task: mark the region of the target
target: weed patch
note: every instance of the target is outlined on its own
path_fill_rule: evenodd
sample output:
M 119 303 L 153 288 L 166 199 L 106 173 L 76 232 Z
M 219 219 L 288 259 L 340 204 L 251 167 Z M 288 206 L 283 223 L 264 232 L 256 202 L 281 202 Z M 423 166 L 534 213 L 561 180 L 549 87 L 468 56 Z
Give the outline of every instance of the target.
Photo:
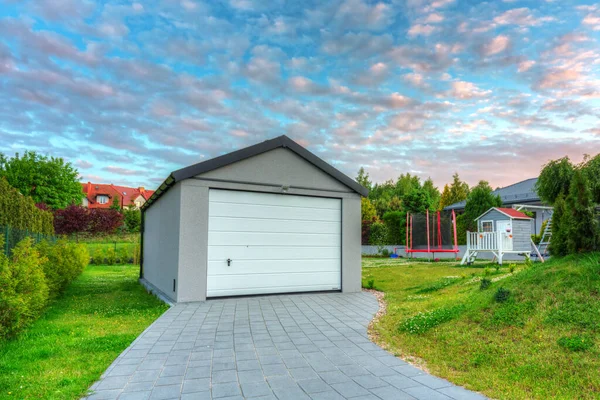
M 406 320 L 400 325 L 399 330 L 403 332 L 407 332 L 413 334 L 422 334 L 439 325 L 449 321 L 459 316 L 464 310 L 464 306 L 459 305 L 452 307 L 445 307 L 430 311 L 425 312 L 421 312 Z
M 585 351 L 589 349 L 594 346 L 593 340 L 590 336 L 586 335 L 575 335 L 562 337 L 556 341 L 558 345 L 563 348 L 574 352 L 578 352 Z

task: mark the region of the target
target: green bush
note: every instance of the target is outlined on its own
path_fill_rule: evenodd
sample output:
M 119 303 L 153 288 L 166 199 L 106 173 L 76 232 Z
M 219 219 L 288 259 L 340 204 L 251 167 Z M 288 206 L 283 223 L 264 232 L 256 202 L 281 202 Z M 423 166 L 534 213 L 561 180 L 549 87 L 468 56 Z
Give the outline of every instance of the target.
M 12 256 L 9 260 L 1 251 L 0 254 L 0 339 L 12 337 L 40 315 L 48 300 L 48 290 L 42 266 L 46 259 L 42 257 L 34 246 L 32 239 L 26 238 L 13 247 Z M 4 239 L 0 238 L 0 246 Z
M 104 262 L 108 265 L 114 265 L 116 262 L 117 257 L 116 254 L 115 250 L 113 247 L 109 247 L 105 249 L 104 256 Z
M 53 213 L 37 208 L 31 197 L 24 196 L 16 189 L 10 186 L 4 177 L 0 177 L 0 226 L 6 226 L 35 233 L 39 233 L 49 235 L 54 234 L 53 219 Z
M 50 297 L 56 297 L 62 294 L 70 283 L 80 274 L 89 262 L 90 258 L 88 251 L 85 245 L 71 242 L 62 239 L 51 245 L 44 241 L 37 245 L 37 249 L 46 260 L 42 265 L 49 291 Z
M 484 278 L 480 280 L 480 290 L 485 290 L 491 286 L 492 282 L 490 279 Z
M 389 257 L 390 253 L 388 249 L 384 248 L 381 253 L 383 257 Z
M 500 287 L 500 289 L 499 287 L 494 295 L 494 298 L 496 302 L 501 303 L 505 302 L 509 299 L 511 292 L 507 289 Z
M 558 339 L 557 344 L 565 349 L 575 352 L 585 351 L 593 347 L 594 345 L 593 339 L 587 335 L 575 335 L 569 336 L 562 337 Z
M 132 258 L 132 255 L 130 250 L 129 247 L 119 247 L 117 251 L 117 255 L 118 263 L 121 264 L 128 264 Z
M 104 264 L 104 261 L 105 253 L 102 247 L 97 247 L 94 251 L 92 256 L 91 263 L 95 265 L 99 265 Z

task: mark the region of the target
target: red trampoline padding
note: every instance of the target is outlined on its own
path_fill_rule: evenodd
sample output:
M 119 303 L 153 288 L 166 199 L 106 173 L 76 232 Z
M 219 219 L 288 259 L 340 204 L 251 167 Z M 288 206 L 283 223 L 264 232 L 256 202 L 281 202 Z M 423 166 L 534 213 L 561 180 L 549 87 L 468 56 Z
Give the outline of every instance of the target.
M 424 250 L 416 249 L 407 249 L 406 252 L 409 253 L 457 253 L 460 251 L 457 247 L 456 249 L 429 249 L 431 250 L 423 249 Z

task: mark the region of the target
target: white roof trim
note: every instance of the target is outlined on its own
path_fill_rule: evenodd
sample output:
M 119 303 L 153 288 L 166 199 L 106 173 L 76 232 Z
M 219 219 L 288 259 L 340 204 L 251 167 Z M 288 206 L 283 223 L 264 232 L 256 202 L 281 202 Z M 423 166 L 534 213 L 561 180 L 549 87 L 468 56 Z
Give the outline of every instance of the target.
M 492 207 L 486 211 L 474 220 L 477 221 L 481 218 L 488 213 L 493 210 L 495 210 L 504 215 L 505 215 L 511 219 L 530 220 L 533 218 L 529 217 L 518 217 L 512 216 L 504 212 L 498 208 L 496 207 Z

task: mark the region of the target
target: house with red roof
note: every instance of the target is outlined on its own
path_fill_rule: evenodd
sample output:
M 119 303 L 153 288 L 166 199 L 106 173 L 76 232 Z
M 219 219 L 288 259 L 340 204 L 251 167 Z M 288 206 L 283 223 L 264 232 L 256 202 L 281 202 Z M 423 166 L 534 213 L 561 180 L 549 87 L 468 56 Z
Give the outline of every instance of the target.
M 118 200 L 121 210 L 125 207 L 136 208 L 140 208 L 150 197 L 155 192 L 152 190 L 147 190 L 143 187 L 139 187 L 135 188 L 110 184 L 99 184 L 89 182 L 85 183 L 81 183 L 83 192 L 85 195 L 82 205 L 87 208 L 93 208 L 108 209 Z

